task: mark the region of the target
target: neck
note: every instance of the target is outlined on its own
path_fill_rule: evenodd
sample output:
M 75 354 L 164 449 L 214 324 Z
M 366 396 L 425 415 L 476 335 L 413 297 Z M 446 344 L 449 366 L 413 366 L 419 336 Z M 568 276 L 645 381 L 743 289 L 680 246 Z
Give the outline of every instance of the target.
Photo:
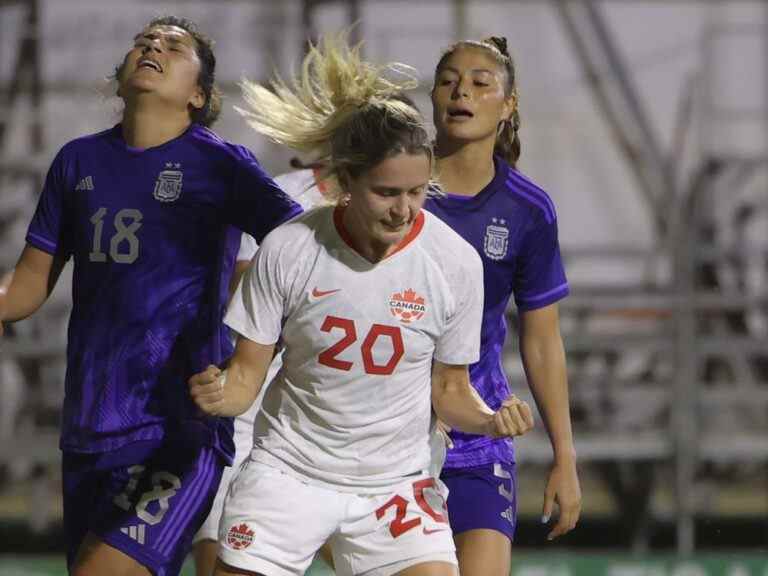
M 367 234 L 362 226 L 358 226 L 357 220 L 351 210 L 347 209 L 343 211 L 342 222 L 354 250 L 364 258 L 372 263 L 377 263 L 383 260 L 396 251 L 398 244 L 387 244 L 374 240 Z
M 141 98 L 137 98 L 126 102 L 122 122 L 123 137 L 126 143 L 132 147 L 143 149 L 159 146 L 179 136 L 188 128 L 191 123 L 188 111 L 181 111 L 158 107 L 157 103 L 143 102 Z
M 470 196 L 474 196 L 484 189 L 493 179 L 495 174 L 493 159 L 493 150 L 496 138 L 481 141 L 462 143 L 454 145 L 443 145 L 438 138 L 437 155 L 437 170 L 439 182 L 444 191 L 451 194 Z

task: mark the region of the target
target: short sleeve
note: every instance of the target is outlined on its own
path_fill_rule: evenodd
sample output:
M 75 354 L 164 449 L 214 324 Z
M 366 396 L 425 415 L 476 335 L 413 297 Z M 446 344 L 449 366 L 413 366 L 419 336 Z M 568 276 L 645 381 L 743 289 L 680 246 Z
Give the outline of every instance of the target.
M 279 188 L 270 176 L 265 172 L 251 152 L 243 147 L 233 145 L 232 149 L 235 161 L 235 170 L 228 208 L 229 222 L 249 234 L 259 243 L 273 229 L 301 212 L 301 207 Z
M 238 261 L 248 261 L 252 260 L 258 248 L 258 245 L 253 237 L 246 233 L 242 233 L 239 247 L 236 259 Z
M 445 364 L 456 365 L 470 364 L 479 361 L 484 294 L 482 261 L 473 248 L 462 260 L 462 265 L 452 277 L 447 279 L 453 295 L 453 301 L 444 330 L 437 343 L 434 355 L 435 359 Z
M 268 239 L 256 254 L 252 265 L 245 273 L 232 299 L 224 319 L 225 324 L 242 336 L 258 343 L 266 345 L 276 343 L 280 335 L 285 306 L 285 297 L 283 268 L 280 259 L 280 247 L 275 243 L 269 243 Z
M 63 150 L 55 158 L 50 167 L 33 217 L 28 228 L 26 239 L 27 243 L 49 254 L 59 254 L 68 257 L 72 252 L 70 229 L 71 224 L 67 221 L 66 200 L 66 195 L 68 188 L 66 182 L 66 170 Z
M 522 240 L 517 271 L 514 280 L 513 291 L 518 310 L 522 311 L 539 309 L 563 298 L 570 292 L 562 262 L 558 239 L 557 219 L 553 218 L 548 219 L 543 216 L 533 221 Z

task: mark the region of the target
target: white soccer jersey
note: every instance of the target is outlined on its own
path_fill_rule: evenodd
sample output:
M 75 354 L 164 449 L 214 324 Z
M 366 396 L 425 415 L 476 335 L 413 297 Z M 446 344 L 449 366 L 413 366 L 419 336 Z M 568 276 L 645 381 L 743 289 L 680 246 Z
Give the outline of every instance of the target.
M 405 476 L 429 469 L 430 462 L 431 368 L 433 358 L 447 364 L 464 365 L 478 360 L 483 299 L 482 264 L 475 250 L 438 218 L 423 210 L 397 251 L 379 263 L 370 263 L 350 247 L 349 234 L 343 229 L 341 208 L 327 207 L 312 210 L 269 233 L 237 291 L 224 321 L 233 329 L 256 343 L 269 344 L 283 338 L 283 367 L 268 390 L 256 422 L 252 458 L 315 482 L 358 492 L 377 491 L 401 480 Z

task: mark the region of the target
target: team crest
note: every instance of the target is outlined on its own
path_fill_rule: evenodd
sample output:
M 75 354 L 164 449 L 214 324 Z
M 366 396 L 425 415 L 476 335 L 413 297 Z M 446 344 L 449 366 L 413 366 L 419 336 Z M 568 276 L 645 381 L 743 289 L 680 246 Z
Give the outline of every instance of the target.
M 244 522 L 239 525 L 232 526 L 227 533 L 227 543 L 236 550 L 241 550 L 247 548 L 253 543 L 254 533 Z
M 399 319 L 402 323 L 407 324 L 414 322 L 422 318 L 426 311 L 425 301 L 423 297 L 417 295 L 413 289 L 408 289 L 401 293 L 396 293 L 391 296 L 389 304 L 392 315 Z
M 506 256 L 508 248 L 509 230 L 506 225 L 506 220 L 499 218 L 492 218 L 492 223 L 487 226 L 484 241 L 484 252 L 487 257 L 493 260 L 501 260 Z
M 181 164 L 177 163 L 175 164 L 170 162 L 165 165 L 166 169 L 160 172 L 156 181 L 153 195 L 155 199 L 161 202 L 172 202 L 177 200 L 180 196 L 182 189 L 183 172 L 180 170 Z

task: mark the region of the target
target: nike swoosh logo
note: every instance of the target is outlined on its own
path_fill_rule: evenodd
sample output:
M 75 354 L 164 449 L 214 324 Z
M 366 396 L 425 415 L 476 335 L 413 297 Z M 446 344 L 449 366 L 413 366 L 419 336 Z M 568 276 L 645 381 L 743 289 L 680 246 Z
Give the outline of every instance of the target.
M 316 298 L 320 298 L 340 291 L 342 289 L 337 289 L 322 291 L 318 290 L 315 286 L 312 291 L 312 296 Z
M 424 535 L 429 535 L 434 533 L 441 532 L 448 530 L 447 526 L 446 528 L 429 529 L 425 527 L 424 526 L 423 531 Z

